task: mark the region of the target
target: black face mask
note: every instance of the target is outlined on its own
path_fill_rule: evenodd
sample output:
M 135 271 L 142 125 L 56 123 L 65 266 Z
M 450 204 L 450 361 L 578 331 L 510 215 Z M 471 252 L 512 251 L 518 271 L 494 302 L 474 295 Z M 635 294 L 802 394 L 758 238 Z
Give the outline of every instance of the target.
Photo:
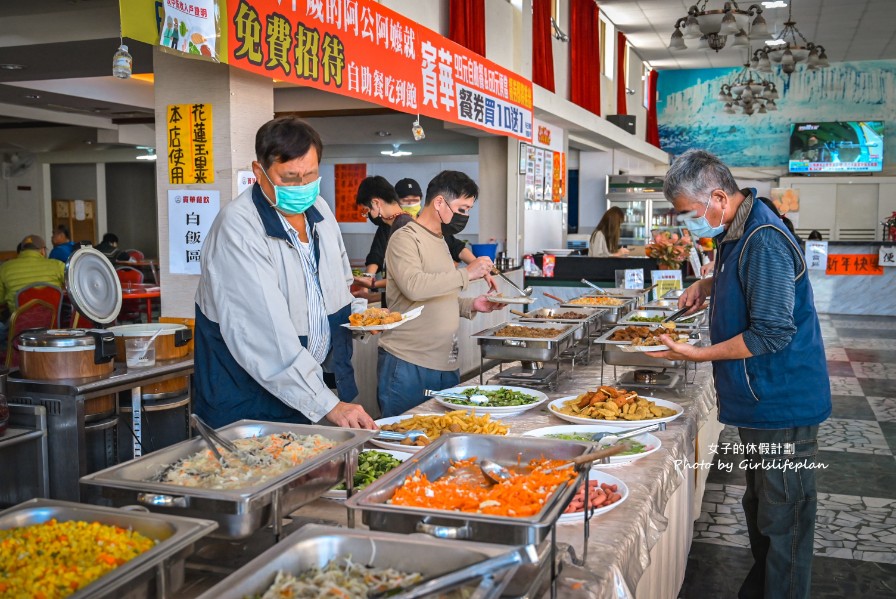
M 443 235 L 456 235 L 462 232 L 466 225 L 469 219 L 469 215 L 460 214 L 455 212 L 448 206 L 450 211 L 452 212 L 452 216 L 449 222 L 447 223 L 442 222 L 441 229 Z M 441 219 L 441 215 L 439 215 L 440 221 Z
M 375 217 L 368 214 L 368 218 L 370 222 L 378 227 L 385 226 L 386 224 L 381 217 L 382 216 L 377 216 Z

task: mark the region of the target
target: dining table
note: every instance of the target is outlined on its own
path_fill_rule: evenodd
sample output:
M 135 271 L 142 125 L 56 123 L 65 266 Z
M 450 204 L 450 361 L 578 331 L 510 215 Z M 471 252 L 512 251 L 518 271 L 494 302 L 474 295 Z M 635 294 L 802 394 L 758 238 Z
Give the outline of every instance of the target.
M 115 266 L 128 266 L 143 270 L 148 270 L 152 276 L 153 284 L 158 285 L 159 283 L 158 270 L 159 261 L 156 259 L 143 259 L 139 260 L 133 259 L 128 260 L 115 260 Z
M 122 300 L 145 300 L 147 320 L 150 324 L 152 321 L 152 300 L 161 298 L 161 288 L 158 284 L 136 283 L 122 283 Z

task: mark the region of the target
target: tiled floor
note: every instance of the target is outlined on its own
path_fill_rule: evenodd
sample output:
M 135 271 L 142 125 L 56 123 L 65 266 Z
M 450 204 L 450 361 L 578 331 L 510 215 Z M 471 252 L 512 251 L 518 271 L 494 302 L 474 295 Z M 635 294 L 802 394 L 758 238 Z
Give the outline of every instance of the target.
M 819 427 L 819 461 L 826 467 L 817 472 L 818 504 L 811 598 L 830 599 L 835 597 L 896 598 L 896 408 L 896 318 L 821 315 L 833 396 L 833 416 Z M 741 500 L 744 489 L 744 472 L 736 467 L 742 456 L 719 454 L 708 482 L 702 512 L 694 527 L 694 541 L 688 560 L 688 569 L 679 599 L 694 599 L 734 597 L 752 563 Z M 727 426 L 720 439 L 720 444 L 740 442 L 736 429 Z

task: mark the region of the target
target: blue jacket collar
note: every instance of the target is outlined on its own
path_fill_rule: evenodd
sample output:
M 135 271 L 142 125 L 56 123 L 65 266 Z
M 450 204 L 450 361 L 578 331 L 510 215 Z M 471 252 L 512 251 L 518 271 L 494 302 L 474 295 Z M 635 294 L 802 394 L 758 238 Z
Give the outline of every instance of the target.
M 268 236 L 280 239 L 289 242 L 289 236 L 278 217 L 276 210 L 273 208 L 264 195 L 258 183 L 254 183 L 252 191 L 252 200 L 261 219 L 265 232 Z M 304 213 L 309 223 L 313 235 L 316 224 L 324 220 L 323 215 L 314 206 L 310 206 Z

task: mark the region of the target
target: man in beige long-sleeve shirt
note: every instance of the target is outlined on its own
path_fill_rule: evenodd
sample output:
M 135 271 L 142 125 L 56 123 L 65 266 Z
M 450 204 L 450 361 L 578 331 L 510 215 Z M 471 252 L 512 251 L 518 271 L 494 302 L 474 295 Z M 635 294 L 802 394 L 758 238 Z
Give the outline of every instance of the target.
M 424 389 L 442 389 L 456 386 L 459 382 L 457 334 L 460 315 L 471 319 L 476 312 L 490 312 L 505 306 L 488 301 L 486 294 L 475 298 L 459 299 L 459 292 L 467 287 L 471 280 L 482 278 L 492 270 L 492 261 L 487 258 L 477 258 L 464 269 L 457 269 L 444 240 L 443 234 L 458 234 L 464 227 L 478 194 L 478 186 L 465 173 L 444 170 L 429 183 L 426 193 L 426 203 L 417 219 L 392 232 L 386 254 L 390 309 L 403 313 L 420 306 L 425 306 L 421 316 L 383 334 L 380 343 L 378 359 L 378 401 L 384 417 L 398 415 L 422 403 Z

